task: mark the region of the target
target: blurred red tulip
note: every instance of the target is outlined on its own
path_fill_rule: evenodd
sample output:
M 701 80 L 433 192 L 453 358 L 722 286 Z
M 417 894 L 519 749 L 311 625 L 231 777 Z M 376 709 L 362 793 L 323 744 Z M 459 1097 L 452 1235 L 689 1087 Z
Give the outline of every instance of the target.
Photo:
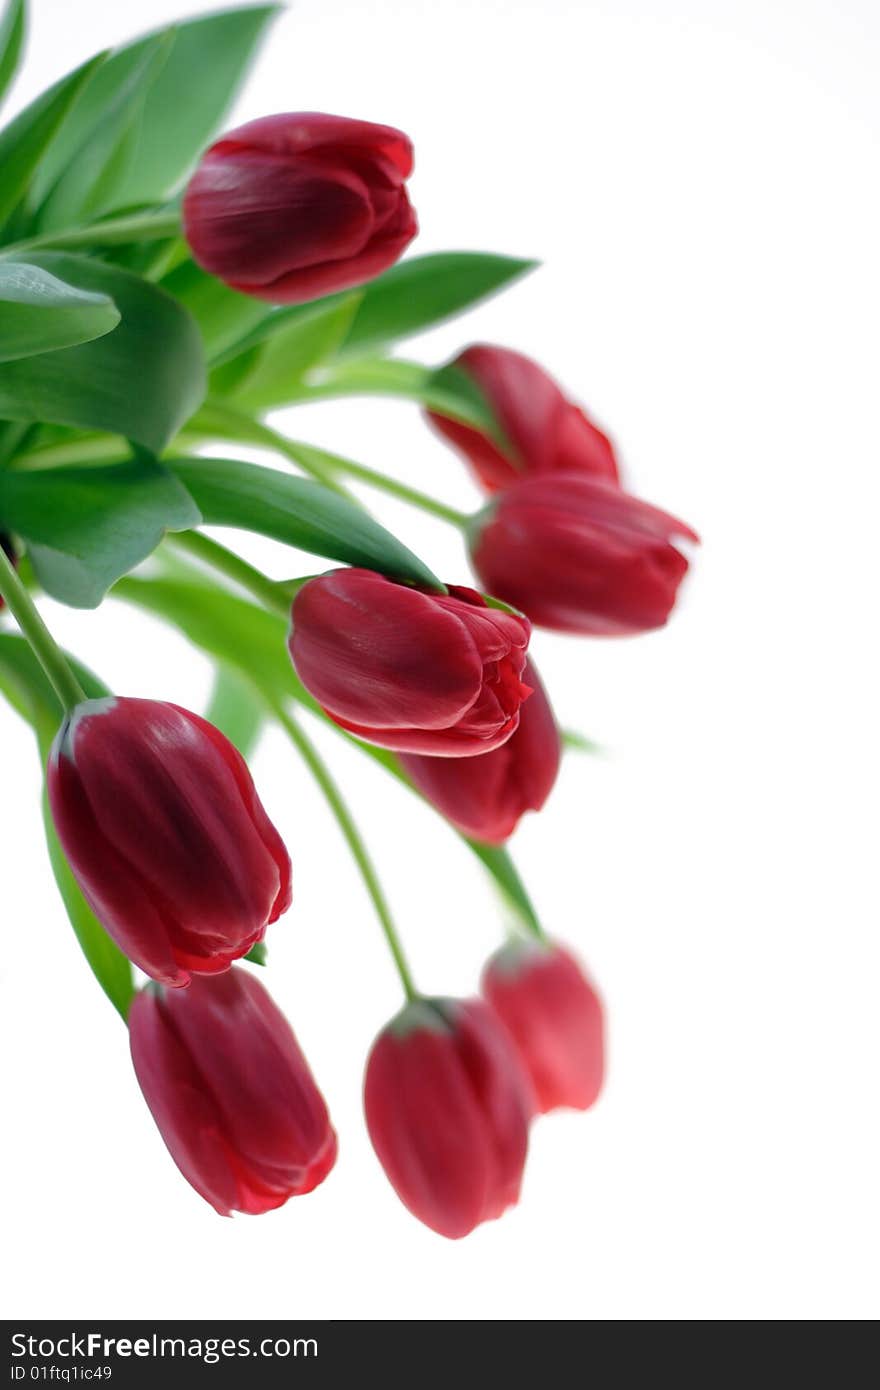
M 574 958 L 562 945 L 523 942 L 507 945 L 489 959 L 482 976 L 483 993 L 508 1030 L 532 1082 L 541 1113 L 560 1108 L 588 1109 L 597 1098 L 602 1087 L 604 1067 L 603 1014 L 601 1001 Z
M 538 627 L 595 636 L 633 635 L 665 625 L 672 609 L 689 561 L 674 542 L 683 539 L 697 543 L 697 534 L 684 523 L 603 480 L 572 473 L 559 473 L 534 477 L 518 483 L 494 497 L 472 526 L 470 541 L 473 565 L 485 589 L 525 612 Z
M 518 1199 L 526 1153 L 532 1100 L 526 1078 L 505 1032 L 486 1005 L 476 1000 L 433 999 L 411 1002 L 381 1031 L 369 1055 L 365 1081 L 365 1112 L 371 1140 L 388 1177 L 401 1200 L 416 1217 L 438 1233 L 453 1239 L 466 1235 L 480 1223 L 496 1218 Z
M 325 1104 L 289 1024 L 260 983 L 244 970 L 235 969 L 215 979 L 197 978 L 187 990 L 166 992 L 151 986 L 136 995 L 129 1016 L 131 1051 L 137 1078 L 154 1119 L 177 1166 L 196 1191 L 223 1216 L 235 1210 L 257 1215 L 318 1187 L 333 1167 L 338 1147 Z
M 474 345 L 459 355 L 450 365 L 467 376 L 476 385 L 492 410 L 504 439 L 503 446 L 478 430 L 429 410 L 426 415 L 437 430 L 469 462 L 481 484 L 491 493 L 529 475 L 570 470 L 618 482 L 618 468 L 613 447 L 607 436 L 592 423 L 581 408 L 566 398 L 555 381 L 535 362 L 518 352 L 492 345 Z

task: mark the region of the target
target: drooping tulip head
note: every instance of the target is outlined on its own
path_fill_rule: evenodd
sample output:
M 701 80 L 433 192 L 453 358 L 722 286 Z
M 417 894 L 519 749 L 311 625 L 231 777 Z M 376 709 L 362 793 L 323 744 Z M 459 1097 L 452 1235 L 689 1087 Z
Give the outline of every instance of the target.
M 136 995 L 129 1016 L 131 1052 L 138 1081 L 161 1134 L 177 1166 L 196 1191 L 223 1216 L 236 1210 L 255 1215 L 277 1207 L 293 1196 L 309 1193 L 323 1181 L 335 1163 L 337 1144 L 325 1104 L 289 1024 L 260 983 L 243 969 L 235 968 L 220 977 L 195 979 L 187 990 L 164 991 L 151 986 Z
M 526 1153 L 532 1101 L 528 1083 L 505 1032 L 482 1001 L 439 999 L 411 1002 L 379 1033 L 367 1062 L 364 1098 L 368 1130 L 378 1157 L 400 1199 L 416 1217 L 438 1233 L 453 1239 L 465 1236 L 479 1224 L 498 1217 L 518 1199 Z
M 464 757 L 499 747 L 518 727 L 521 704 L 530 692 L 523 678 L 530 628 L 521 616 L 493 608 L 474 590 L 452 586 L 446 595 L 421 591 L 362 568 L 336 570 L 308 581 L 294 599 L 289 651 L 300 679 L 335 723 L 366 740 L 395 750 Z
M 236 290 L 278 304 L 295 304 L 362 284 L 393 264 L 417 232 L 417 222 L 404 185 L 413 165 L 412 145 L 404 134 L 391 127 L 333 115 L 306 112 L 261 117 L 227 133 L 205 152 L 182 200 L 185 237 L 198 264 Z
M 517 731 L 497 750 L 470 758 L 439 758 L 428 755 L 403 754 L 399 760 L 418 790 L 462 833 L 486 843 L 499 845 L 509 838 L 525 811 L 541 810 L 555 782 L 560 762 L 560 738 L 553 712 L 532 660 L 527 662 L 522 678 L 532 693 L 522 706 Z
M 488 960 L 482 976 L 483 994 L 508 1031 L 530 1078 L 541 1113 L 560 1108 L 586 1109 L 596 1101 L 604 1079 L 604 1026 L 601 1000 L 574 957 L 558 943 L 541 944 L 525 942 L 507 944 Z
M 48 793 L 55 828 L 79 886 L 104 927 L 130 959 L 154 979 L 175 987 L 188 984 L 193 973 L 218 973 L 249 951 L 290 904 L 290 862 L 284 845 L 262 806 L 245 761 L 225 736 L 206 720 L 175 705 L 152 700 L 111 698 L 84 701 L 66 718 L 52 746 L 48 766 Z
M 572 473 L 556 473 L 525 479 L 494 497 L 474 523 L 470 537 L 471 559 L 485 589 L 524 611 L 538 627 L 593 636 L 631 635 L 664 626 L 670 614 L 689 563 L 678 543 L 699 541 L 695 532 L 684 523 L 603 480 Z
M 500 428 L 499 438 L 430 410 L 427 417 L 439 433 L 467 460 L 484 489 L 493 492 L 528 476 L 552 472 L 571 471 L 618 482 L 618 467 L 612 443 L 579 406 L 567 399 L 555 381 L 535 361 L 513 350 L 481 343 L 465 350 L 449 365 L 472 381 L 489 406 Z

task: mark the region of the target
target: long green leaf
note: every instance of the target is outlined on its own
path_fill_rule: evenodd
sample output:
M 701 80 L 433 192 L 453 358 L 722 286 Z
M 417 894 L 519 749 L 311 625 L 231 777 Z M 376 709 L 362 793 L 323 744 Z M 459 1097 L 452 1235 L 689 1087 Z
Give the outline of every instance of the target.
M 212 393 L 233 395 L 236 406 L 255 411 L 265 411 L 289 399 L 292 387 L 309 371 L 331 358 L 349 330 L 360 301 L 360 294 L 354 293 L 312 305 L 298 306 L 302 312 L 278 326 L 278 315 L 262 321 L 251 338 L 262 337 L 263 341 L 214 371 L 211 377 Z M 268 331 L 272 325 L 276 329 L 270 335 Z
M 215 727 L 219 728 L 245 758 L 249 758 L 254 751 L 266 721 L 266 713 L 262 702 L 255 697 L 252 685 L 244 680 L 234 669 L 226 665 L 218 665 L 212 692 L 205 716 Z
M 81 256 L 45 252 L 32 254 L 28 261 L 79 289 L 109 295 L 122 315 L 121 323 L 109 334 L 93 341 L 29 359 L 0 364 L 0 417 L 33 422 L 44 421 L 123 435 L 155 453 L 160 452 L 201 403 L 205 389 L 205 365 L 197 327 L 182 305 L 158 287 L 129 272 Z
M 112 590 L 112 595 L 156 614 L 176 626 L 196 645 L 215 659 L 268 689 L 272 694 L 299 697 L 300 690 L 286 650 L 286 624 L 280 616 L 196 578 L 162 577 L 148 580 L 130 575 L 119 581 Z
M 416 333 L 422 332 L 472 306 L 536 267 L 537 261 L 476 252 L 440 252 L 408 259 L 386 271 L 367 286 L 362 301 L 342 346 L 340 356 L 360 356 L 373 353 Z
M 44 789 L 42 803 L 47 843 L 52 869 L 70 920 L 82 950 L 98 982 L 124 1021 L 135 991 L 131 964 L 105 931 L 84 900 L 58 842 Z M 41 762 L 45 770 L 49 747 L 62 718 L 62 711 L 55 695 L 25 640 L 13 634 L 0 634 L 0 686 L 20 715 L 32 725 L 37 736 Z M 88 696 L 97 698 L 110 692 L 93 674 L 76 662 L 72 662 L 80 683 Z
M 109 332 L 118 324 L 121 315 L 108 294 L 84 291 L 66 283 L 36 265 L 0 260 L 0 362 L 22 358 L 92 340 Z
M 182 302 L 196 321 L 202 336 L 207 358 L 212 361 L 232 344 L 241 341 L 271 313 L 270 306 L 261 301 L 230 289 L 214 276 L 209 275 L 188 258 L 164 277 L 161 282 L 163 288 Z
M 8 0 L 0 20 L 0 100 L 14 77 L 18 66 L 24 39 L 26 15 L 25 0 Z
M 380 571 L 403 581 L 442 590 L 442 584 L 410 550 L 358 506 L 320 484 L 257 465 L 234 460 L 200 458 L 167 460 L 167 466 L 188 490 L 207 524 L 239 527 L 257 532 L 313 554 Z
M 137 157 L 142 112 L 150 88 L 167 59 L 174 40 L 173 30 L 165 30 L 111 55 L 93 75 L 42 168 L 31 198 L 40 197 L 40 188 L 58 171 L 35 217 L 33 227 L 40 233 L 85 223 L 121 205 L 119 194 L 131 164 Z
M 175 27 L 173 46 L 144 103 L 137 154 L 116 194 L 119 207 L 157 202 L 172 192 L 211 138 L 233 102 L 263 31 L 281 7 L 271 4 L 232 9 L 182 22 Z
M 300 383 L 292 382 L 283 402 L 277 401 L 278 405 L 304 401 L 363 395 L 391 396 L 408 400 L 473 426 L 495 438 L 499 438 L 499 427 L 482 393 L 466 374 L 452 365 L 434 369 L 415 362 L 393 358 L 376 358 L 333 365 L 310 376 Z
M 59 468 L 26 472 L 6 471 L 0 474 L 0 527 L 24 538 L 37 578 L 49 594 L 72 607 L 97 607 L 110 585 L 149 555 L 168 530 L 185 530 L 199 523 L 201 515 L 185 487 L 161 465 L 143 458 L 125 463 L 93 468 Z
M 5 223 L 28 189 L 33 174 L 45 152 L 94 71 L 103 63 L 106 54 L 100 54 L 87 62 L 43 93 L 0 132 L 0 228 Z

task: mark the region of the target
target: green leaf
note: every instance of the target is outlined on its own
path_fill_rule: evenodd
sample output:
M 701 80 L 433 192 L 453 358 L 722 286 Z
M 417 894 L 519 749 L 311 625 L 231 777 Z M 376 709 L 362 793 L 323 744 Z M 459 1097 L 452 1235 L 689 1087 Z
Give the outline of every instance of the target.
M 601 745 L 579 731 L 572 729 L 562 729 L 561 734 L 561 740 L 564 747 L 573 751 L 601 757 L 605 752 Z
M 143 458 L 126 463 L 94 468 L 63 468 L 0 473 L 0 526 L 24 539 L 37 578 L 49 594 L 72 607 L 97 607 L 109 587 L 153 551 L 167 530 L 185 530 L 199 523 L 199 512 L 185 488 L 159 464 Z
M 276 695 L 297 696 L 297 682 L 286 648 L 286 621 L 277 614 L 222 590 L 200 578 L 154 578 L 149 580 L 130 576 L 119 581 L 112 590 L 112 596 L 134 604 L 174 624 L 196 645 L 216 660 L 237 670 L 245 677 Z M 310 696 L 303 701 L 317 708 Z
M 8 0 L 0 21 L 0 100 L 16 73 L 24 39 L 26 13 L 24 0 Z
M 235 460 L 195 458 L 166 461 L 168 467 L 192 496 L 206 524 L 238 527 L 262 534 L 310 553 L 375 570 L 406 582 L 443 590 L 442 584 L 414 554 L 356 504 L 313 481 L 294 477 L 262 466 Z
M 93 72 L 103 63 L 105 55 L 100 53 L 43 93 L 0 132 L 0 167 L 2 174 L 0 185 L 0 227 L 4 224 L 28 189 L 34 171 Z
M 441 252 L 408 259 L 386 271 L 367 286 L 349 332 L 342 346 L 340 356 L 364 355 L 431 327 L 470 307 L 536 267 L 537 261 L 485 253 Z
M 67 284 L 39 267 L 24 263 L 0 262 L 0 362 L 29 356 L 92 340 L 112 330 L 119 323 L 120 315 L 112 299 L 107 294 L 84 291 Z
M 195 319 L 199 327 L 208 359 L 212 360 L 243 338 L 271 313 L 270 307 L 261 301 L 230 289 L 215 277 L 206 273 L 189 258 L 163 278 L 162 287 L 182 302 Z
M 356 293 L 297 307 L 297 315 L 276 314 L 264 319 L 247 339 L 244 353 L 216 369 L 211 375 L 211 390 L 219 394 L 232 393 L 236 406 L 262 411 L 288 400 L 295 385 L 308 371 L 329 359 L 346 336 L 360 301 L 360 295 Z
M 205 716 L 215 727 L 219 728 L 245 758 L 249 758 L 257 744 L 265 723 L 265 711 L 262 703 L 255 695 L 253 687 L 242 679 L 233 668 L 221 664 L 217 669 L 210 701 Z
M 540 935 L 542 929 L 534 907 L 508 851 L 502 847 L 487 845 L 468 837 L 463 837 L 474 854 L 480 859 L 499 887 L 505 900 L 514 910 L 522 922 L 534 933 Z
M 172 30 L 165 30 L 111 55 L 93 74 L 36 178 L 31 201 L 42 201 L 34 220 L 34 229 L 42 233 L 87 222 L 121 205 L 119 194 L 131 164 L 137 157 L 142 112 L 149 89 L 168 57 L 174 37 Z
M 122 435 L 158 454 L 199 406 L 205 391 L 205 370 L 201 343 L 196 325 L 183 307 L 163 290 L 122 269 L 72 254 L 47 252 L 30 255 L 30 262 L 79 289 L 110 296 L 123 318 L 113 332 L 93 341 L 24 360 L 0 364 L 0 417 L 33 422 L 45 421 Z
M 326 368 L 299 384 L 294 383 L 281 404 L 358 395 L 390 396 L 409 400 L 481 430 L 496 439 L 500 438 L 498 425 L 484 396 L 467 375 L 454 366 L 433 369 L 418 363 L 394 358 L 365 359 Z
M 137 155 L 116 193 L 118 207 L 157 202 L 167 196 L 177 185 L 209 141 L 230 108 L 249 65 L 256 46 L 268 22 L 279 12 L 280 6 L 274 4 L 232 9 L 177 24 L 169 56 L 147 95 L 143 109 Z
M 102 989 L 125 1021 L 135 990 L 131 964 L 105 931 L 86 903 L 63 853 L 55 831 L 44 790 L 42 802 L 47 845 L 54 876 L 81 948 Z M 63 713 L 55 695 L 26 641 L 17 635 L 0 634 L 0 686 L 20 715 L 33 726 L 37 736 L 42 766 L 45 770 L 49 748 L 62 718 Z M 69 657 L 85 693 L 92 699 L 111 693 L 94 675 Z

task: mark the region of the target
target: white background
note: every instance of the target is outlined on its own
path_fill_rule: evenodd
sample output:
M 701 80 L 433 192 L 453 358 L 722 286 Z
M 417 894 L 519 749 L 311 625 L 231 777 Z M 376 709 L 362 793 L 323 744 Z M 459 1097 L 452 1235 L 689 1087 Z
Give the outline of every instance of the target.
M 690 584 L 667 632 L 618 643 L 536 636 L 535 648 L 561 717 L 601 741 L 604 758 L 570 757 L 546 814 L 521 828 L 514 850 L 551 930 L 576 943 L 603 988 L 610 1018 L 610 1081 L 595 1112 L 539 1122 L 520 1208 L 456 1244 L 420 1227 L 397 1202 L 371 1152 L 359 1114 L 362 1063 L 373 1033 L 398 1006 L 397 985 L 370 910 L 328 815 L 288 746 L 270 736 L 254 762 L 257 782 L 294 855 L 296 906 L 271 933 L 270 989 L 289 1014 L 327 1095 L 342 1142 L 338 1168 L 315 1194 L 263 1218 L 218 1219 L 176 1173 L 135 1086 L 123 1031 L 80 958 L 42 858 L 35 757 L 26 728 L 0 709 L 2 889 L 3 1217 L 8 1316 L 274 1316 L 625 1319 L 857 1318 L 875 1315 L 877 1225 L 875 848 L 878 769 L 876 684 L 878 204 L 876 169 L 880 12 L 871 0 L 606 0 L 530 3 L 304 0 L 278 22 L 235 114 L 243 118 L 286 109 L 323 109 L 397 124 L 414 137 L 419 165 L 411 187 L 423 230 L 415 249 L 481 248 L 542 257 L 546 267 L 511 292 L 405 350 L 439 362 L 476 337 L 521 347 L 548 365 L 616 436 L 635 491 L 686 517 L 705 538 Z M 500 935 L 498 908 L 475 863 L 441 824 L 331 736 L 323 739 L 366 827 L 424 987 L 465 994 Z M 160 627 L 111 603 L 95 614 L 46 608 L 59 634 L 120 691 L 199 705 L 209 690 L 208 665 Z M 406 405 L 371 401 L 309 407 L 285 421 L 298 433 L 471 505 L 477 498 L 462 468 Z M 28 64 L 14 95 L 17 105 L 91 52 L 178 13 L 172 0 L 36 0 Z M 451 581 L 467 575 L 456 534 L 398 505 L 373 499 L 378 514 Z M 244 539 L 246 553 L 280 576 L 297 568 L 279 549 Z

